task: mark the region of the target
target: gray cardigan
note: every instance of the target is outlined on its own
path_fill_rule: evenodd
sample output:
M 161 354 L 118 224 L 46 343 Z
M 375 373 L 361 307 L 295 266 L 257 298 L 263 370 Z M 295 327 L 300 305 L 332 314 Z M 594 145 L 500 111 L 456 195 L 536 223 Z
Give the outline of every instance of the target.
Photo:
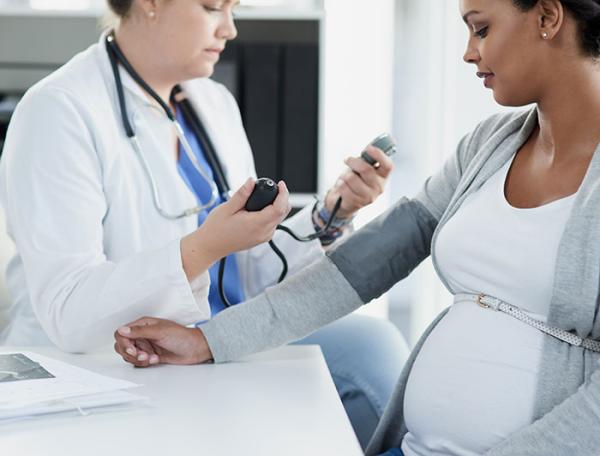
M 525 112 L 497 115 L 483 122 L 461 141 L 455 153 L 438 173 L 428 179 L 415 199 L 402 199 L 385 213 L 338 245 L 321 260 L 254 299 L 223 312 L 202 326 L 216 362 L 234 360 L 244 355 L 277 346 L 302 337 L 379 296 L 410 273 L 428 255 L 441 227 L 458 209 L 466 197 L 477 189 L 512 157 L 529 136 L 537 124 L 537 109 Z M 514 434 L 487 452 L 488 456 L 600 455 L 600 372 L 597 368 L 600 355 L 545 336 L 535 403 L 535 422 Z M 585 337 L 600 338 L 600 320 L 597 316 L 600 275 L 600 147 L 597 148 L 581 187 L 560 242 L 548 323 Z M 415 347 L 404 369 L 393 396 L 367 450 L 369 456 L 399 445 L 406 431 L 403 415 L 404 392 L 409 373 L 423 343 L 436 325 L 447 314 L 445 310 L 428 328 Z M 459 290 L 453 290 L 440 274 L 441 280 L 453 294 Z

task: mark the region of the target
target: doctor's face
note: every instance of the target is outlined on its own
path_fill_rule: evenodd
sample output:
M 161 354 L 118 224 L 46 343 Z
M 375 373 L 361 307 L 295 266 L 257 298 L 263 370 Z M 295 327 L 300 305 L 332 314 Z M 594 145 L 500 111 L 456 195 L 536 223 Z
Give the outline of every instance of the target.
M 477 76 L 481 78 L 484 85 L 493 91 L 494 97 L 499 104 L 507 106 L 521 106 L 534 102 L 538 99 L 544 70 L 543 54 L 540 50 L 541 39 L 538 24 L 538 9 L 534 8 L 528 12 L 523 12 L 515 6 L 511 0 L 460 0 L 460 12 L 469 30 L 469 36 L 464 58 L 465 62 L 472 64 L 476 67 Z
M 233 9 L 239 4 L 239 0 L 167 0 L 157 2 L 156 16 L 154 25 L 154 43 L 156 55 L 163 63 L 165 68 L 172 73 L 174 80 L 181 81 L 201 77 L 207 77 L 211 75 L 227 42 L 237 37 L 237 30 L 233 21 Z

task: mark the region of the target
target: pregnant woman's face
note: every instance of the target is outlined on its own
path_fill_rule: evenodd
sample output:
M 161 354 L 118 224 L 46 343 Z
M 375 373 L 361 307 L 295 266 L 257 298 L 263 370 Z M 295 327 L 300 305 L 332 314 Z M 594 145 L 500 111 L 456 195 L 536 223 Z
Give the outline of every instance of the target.
M 533 102 L 538 99 L 544 76 L 543 69 L 546 65 L 544 48 L 546 44 L 540 29 L 540 19 L 542 11 L 537 7 L 525 12 L 515 6 L 512 0 L 460 0 L 460 13 L 468 29 L 469 34 L 464 57 L 465 62 L 473 64 L 476 75 L 482 79 L 484 85 L 492 91 L 497 102 L 506 106 L 522 106 Z

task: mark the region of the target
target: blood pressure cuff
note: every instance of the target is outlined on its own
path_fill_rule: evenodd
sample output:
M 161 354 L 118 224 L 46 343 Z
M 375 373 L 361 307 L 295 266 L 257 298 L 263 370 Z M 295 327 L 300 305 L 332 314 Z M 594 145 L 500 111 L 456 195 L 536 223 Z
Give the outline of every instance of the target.
M 438 221 L 418 200 L 402 198 L 393 207 L 349 237 L 327 253 L 329 257 L 360 297 L 363 302 L 367 303 L 383 294 L 399 281 L 409 275 L 414 268 L 430 255 L 431 241 Z

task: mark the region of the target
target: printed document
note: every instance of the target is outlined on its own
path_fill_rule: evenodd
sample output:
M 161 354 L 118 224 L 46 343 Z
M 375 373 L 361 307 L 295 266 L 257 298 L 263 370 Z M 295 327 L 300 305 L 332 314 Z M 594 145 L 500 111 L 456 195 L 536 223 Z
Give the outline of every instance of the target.
M 53 412 L 84 407 L 95 407 L 133 401 L 144 398 L 122 391 L 139 386 L 134 383 L 101 375 L 84 369 L 31 352 L 0 353 L 0 420 L 19 416 Z

